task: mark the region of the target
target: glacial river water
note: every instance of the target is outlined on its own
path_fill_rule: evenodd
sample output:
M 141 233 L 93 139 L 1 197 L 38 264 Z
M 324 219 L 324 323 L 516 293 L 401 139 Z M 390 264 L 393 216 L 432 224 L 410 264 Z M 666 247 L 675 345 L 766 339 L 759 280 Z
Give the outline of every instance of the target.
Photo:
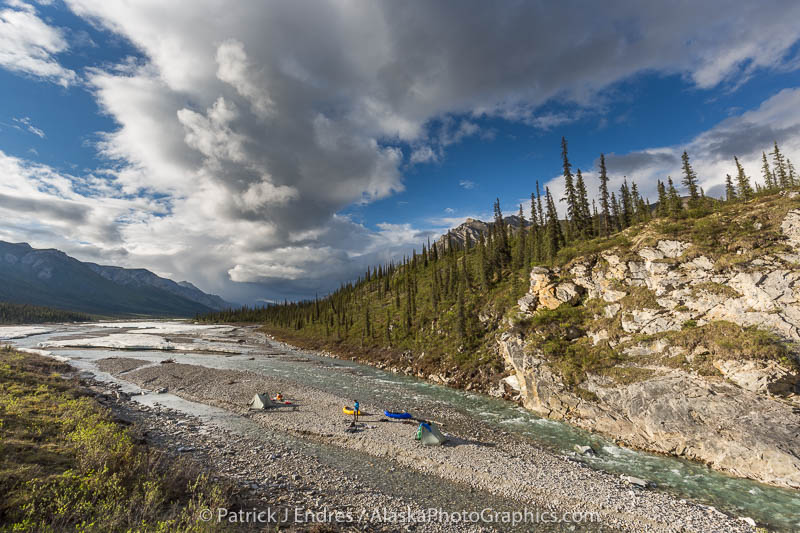
M 561 454 L 575 456 L 574 446 L 590 444 L 598 452 L 596 456 L 579 458 L 592 467 L 604 471 L 641 477 L 656 483 L 659 490 L 666 490 L 690 500 L 713 506 L 737 516 L 748 516 L 778 531 L 800 531 L 800 491 L 781 489 L 719 473 L 694 462 L 621 448 L 608 440 L 563 423 L 540 418 L 510 402 L 436 385 L 417 379 L 387 372 L 353 362 L 329 358 L 303 351 L 287 351 L 278 345 L 269 343 L 253 346 L 218 340 L 211 341 L 195 339 L 196 343 L 206 342 L 217 349 L 235 350 L 242 353 L 196 353 L 132 350 L 44 348 L 54 354 L 68 358 L 78 368 L 98 374 L 94 361 L 111 356 L 124 356 L 158 362 L 170 356 L 183 363 L 202 365 L 213 368 L 247 370 L 296 381 L 345 397 L 357 396 L 362 403 L 392 406 L 413 406 L 421 410 L 444 406 L 496 428 L 537 442 Z M 10 341 L 21 348 L 39 348 L 39 343 L 66 337 L 105 334 L 109 329 L 88 325 L 57 327 L 55 331 Z M 197 411 L 197 407 L 173 397 L 174 408 Z M 150 395 L 141 397 L 142 401 L 152 401 L 156 397 L 162 405 L 170 395 Z M 208 408 L 206 415 L 224 417 L 224 412 Z

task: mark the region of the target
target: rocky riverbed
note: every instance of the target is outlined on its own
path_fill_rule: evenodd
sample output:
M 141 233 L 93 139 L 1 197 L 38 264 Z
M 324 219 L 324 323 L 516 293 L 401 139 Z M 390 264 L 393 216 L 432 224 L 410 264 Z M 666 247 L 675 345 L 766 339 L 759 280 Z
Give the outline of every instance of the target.
M 677 498 L 665 492 L 637 487 L 636 482 L 591 469 L 577 460 L 557 455 L 520 437 L 491 429 L 447 407 L 414 414 L 439 423 L 450 439 L 446 447 L 422 447 L 412 439 L 416 425 L 388 421 L 381 415 L 384 405 L 362 405 L 367 414 L 356 432 L 347 432 L 349 420 L 340 409 L 353 401 L 297 382 L 245 371 L 213 369 L 198 365 L 171 363 L 158 364 L 129 358 L 110 358 L 99 361 L 99 369 L 150 390 L 164 390 L 190 401 L 215 406 L 243 418 L 273 437 L 267 441 L 207 426 L 187 416 L 130 402 L 123 393 L 107 396 L 113 407 L 143 426 L 149 441 L 193 456 L 220 474 L 236 480 L 267 500 L 278 496 L 287 507 L 355 509 L 356 515 L 376 509 L 424 509 L 441 504 L 475 510 L 486 507 L 519 511 L 525 508 L 558 513 L 591 513 L 597 522 L 587 524 L 537 525 L 537 531 L 600 531 L 604 530 L 669 532 L 688 531 L 706 532 L 752 531 L 750 524 L 707 507 Z M 248 411 L 247 404 L 256 392 L 281 393 L 294 404 L 265 411 Z M 339 451 L 347 458 L 340 465 L 333 465 L 297 442 Z M 427 530 L 469 531 L 464 524 L 425 523 L 403 524 Z M 448 489 L 464 497 L 436 502 L 437 494 Z M 471 530 L 492 530 L 492 524 L 470 524 Z M 396 531 L 397 524 L 369 524 Z M 419 490 L 408 490 L 409 483 L 418 485 Z M 365 471 L 363 463 L 377 465 Z M 430 492 L 425 485 L 443 489 Z M 281 445 L 280 435 L 289 439 Z

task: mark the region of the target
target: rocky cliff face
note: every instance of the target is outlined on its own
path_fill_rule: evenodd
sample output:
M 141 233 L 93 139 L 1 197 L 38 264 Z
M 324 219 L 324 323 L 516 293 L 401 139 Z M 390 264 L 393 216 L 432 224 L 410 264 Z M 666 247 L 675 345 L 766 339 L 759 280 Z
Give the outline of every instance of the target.
M 578 384 L 559 370 L 560 358 L 536 339 L 535 329 L 515 328 L 499 336 L 499 348 L 513 377 L 505 382 L 506 389 L 516 388 L 523 406 L 546 417 L 568 420 L 587 429 L 598 431 L 635 447 L 700 460 L 719 470 L 784 487 L 800 488 L 800 381 L 796 361 L 800 327 L 800 210 L 790 211 L 780 226 L 785 245 L 779 252 L 765 252 L 745 261 L 716 260 L 699 252 L 690 242 L 664 239 L 625 250 L 614 249 L 574 261 L 559 272 L 537 267 L 530 273 L 530 290 L 518 303 L 522 323 L 561 306 L 584 306 L 587 319 L 563 335 L 587 349 L 602 348 L 615 362 L 614 367 L 590 366 Z

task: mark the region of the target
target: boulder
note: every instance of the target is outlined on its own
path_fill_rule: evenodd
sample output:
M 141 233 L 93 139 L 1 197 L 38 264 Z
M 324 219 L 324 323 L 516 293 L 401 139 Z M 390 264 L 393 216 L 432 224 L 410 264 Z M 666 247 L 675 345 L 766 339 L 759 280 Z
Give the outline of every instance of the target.
M 518 300 L 518 305 L 520 309 L 523 313 L 529 314 L 535 311 L 538 305 L 538 297 L 535 295 L 530 293 L 526 293 L 523 297 Z
M 593 456 L 596 454 L 591 446 L 583 446 L 575 444 L 574 449 L 579 455 L 589 456 Z
M 625 475 L 621 475 L 621 479 L 634 486 L 644 489 L 649 487 L 649 482 L 641 478 L 633 476 Z
M 517 301 L 521 312 L 528 314 L 540 307 L 545 307 L 549 309 L 554 309 L 565 303 L 573 305 L 579 302 L 581 295 L 585 289 L 569 281 L 557 283 L 554 275 L 549 269 L 542 267 L 536 267 L 531 270 L 530 277 L 531 282 L 529 292 Z
M 520 388 L 519 382 L 516 373 L 506 377 L 501 380 L 503 384 L 514 391 L 519 392 Z
M 602 299 L 607 302 L 612 303 L 619 301 L 627 295 L 627 293 L 623 291 L 616 290 L 610 289 L 606 289 L 602 294 Z
M 553 277 L 550 270 L 544 267 L 534 267 L 530 273 L 530 293 L 535 294 L 539 292 L 551 284 Z
M 757 526 L 756 521 L 749 517 L 739 517 L 739 520 L 744 522 L 749 525 L 749 526 L 754 528 Z
M 766 363 L 759 361 L 722 360 L 713 362 L 714 366 L 722 373 L 725 378 L 744 389 L 754 392 L 784 395 L 793 393 L 797 390 L 800 383 L 800 376 L 775 362 Z
M 555 297 L 558 302 L 573 305 L 579 302 L 582 289 L 572 282 L 564 282 L 558 284 L 555 288 Z
M 680 257 L 690 244 L 679 241 L 671 240 L 662 240 L 657 243 L 656 249 L 663 253 L 666 258 L 676 258 Z

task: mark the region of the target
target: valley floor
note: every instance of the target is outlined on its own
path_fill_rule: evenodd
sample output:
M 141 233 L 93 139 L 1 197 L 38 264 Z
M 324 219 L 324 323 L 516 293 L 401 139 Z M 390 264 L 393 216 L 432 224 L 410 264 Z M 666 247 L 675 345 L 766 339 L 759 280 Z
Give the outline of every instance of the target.
M 355 432 L 347 431 L 351 420 L 341 411 L 367 382 L 358 367 L 314 355 L 268 339 L 252 328 L 133 323 L 80 326 L 20 341 L 26 349 L 51 346 L 81 370 L 82 386 L 120 422 L 131 425 L 130 434 L 176 461 L 208 473 L 210 486 L 226 487 L 228 498 L 198 508 L 199 502 L 183 504 L 192 517 L 210 517 L 210 523 L 194 523 L 194 527 L 275 531 L 276 525 L 296 530 L 543 531 L 720 532 L 754 531 L 747 522 L 657 488 L 642 489 L 614 474 L 594 470 L 577 458 L 557 453 L 519 434 L 496 429 L 448 403 L 417 397 L 411 384 L 399 388 L 402 396 L 361 398 L 365 414 Z M 444 447 L 423 447 L 413 439 L 417 424 L 390 421 L 382 415 L 383 409 L 395 410 L 418 407 L 414 414 L 437 424 L 450 439 Z M 160 351 L 145 347 L 122 351 L 106 348 L 103 335 L 129 335 L 130 330 L 163 339 L 178 346 L 195 345 L 194 352 Z M 293 405 L 261 411 L 247 409 L 254 393 L 280 393 Z M 316 386 L 314 373 L 341 381 L 337 387 Z M 86 347 L 92 337 L 101 348 Z M 506 520 L 521 520 L 512 528 Z M 414 387 L 432 387 L 415 381 Z
M 492 431 L 446 407 L 424 414 L 445 429 L 451 441 L 443 447 L 422 447 L 412 439 L 417 425 L 387 421 L 382 414 L 383 406 L 366 404 L 362 408 L 366 413 L 357 433 L 346 432 L 350 421 L 340 409 L 351 401 L 296 382 L 241 371 L 212 369 L 202 366 L 173 363 L 154 365 L 128 358 L 101 359 L 99 368 L 148 389 L 166 388 L 170 393 L 191 401 L 215 406 L 250 419 L 272 439 L 231 438 L 196 423 L 176 425 L 158 423 L 162 438 L 174 446 L 191 447 L 189 454 L 235 476 L 245 484 L 274 495 L 284 493 L 288 502 L 317 509 L 322 504 L 340 508 L 351 504 L 358 515 L 371 514 L 374 509 L 404 510 L 408 505 L 420 511 L 430 508 L 477 511 L 487 508 L 511 512 L 527 509 L 583 518 L 592 523 L 538 524 L 539 531 L 590 531 L 749 531 L 747 524 L 700 505 L 676 498 L 664 492 L 638 489 L 612 475 L 593 470 L 578 462 L 565 459 L 513 435 Z M 295 406 L 248 413 L 247 403 L 256 392 L 281 391 Z M 310 454 L 297 442 L 313 444 L 345 459 L 320 465 L 318 448 Z M 447 524 L 425 523 L 422 530 L 451 529 Z M 477 524 L 472 528 L 492 530 L 490 524 Z M 139 416 L 152 425 L 148 411 Z M 126 409 L 136 408 L 136 403 L 126 402 Z M 280 445 L 280 435 L 287 435 L 286 443 Z M 463 531 L 463 523 L 453 529 Z

